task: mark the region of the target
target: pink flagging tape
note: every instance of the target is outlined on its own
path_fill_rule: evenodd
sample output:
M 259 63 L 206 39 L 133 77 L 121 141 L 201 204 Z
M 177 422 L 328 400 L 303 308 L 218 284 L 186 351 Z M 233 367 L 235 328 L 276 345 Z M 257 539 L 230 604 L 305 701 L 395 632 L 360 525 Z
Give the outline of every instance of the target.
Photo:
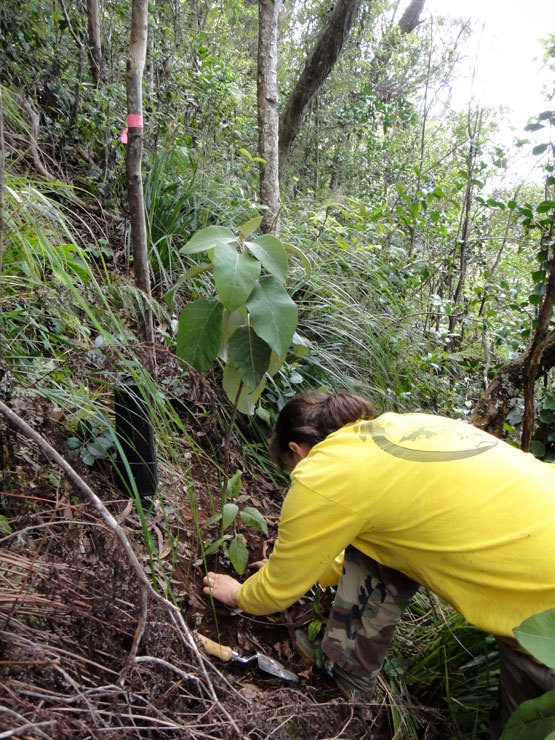
M 120 141 L 124 144 L 128 144 L 128 128 L 143 128 L 143 117 L 139 114 L 128 114 L 127 119 L 127 128 L 125 128 L 120 137 Z

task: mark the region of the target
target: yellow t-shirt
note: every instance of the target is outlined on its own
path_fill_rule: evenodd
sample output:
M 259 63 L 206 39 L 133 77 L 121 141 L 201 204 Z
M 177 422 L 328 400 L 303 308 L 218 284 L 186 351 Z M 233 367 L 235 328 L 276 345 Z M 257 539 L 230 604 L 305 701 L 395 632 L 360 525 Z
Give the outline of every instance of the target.
M 555 468 L 464 422 L 426 415 L 386 413 L 374 420 L 349 424 L 318 443 L 293 471 L 290 489 L 283 504 L 277 539 L 268 564 L 243 584 L 237 597 L 240 608 L 253 614 L 266 614 L 286 609 L 322 578 L 330 585 L 330 567 L 349 544 L 386 566 L 397 569 L 445 599 L 472 624 L 499 637 L 513 637 L 513 628 L 529 616 L 555 606 Z

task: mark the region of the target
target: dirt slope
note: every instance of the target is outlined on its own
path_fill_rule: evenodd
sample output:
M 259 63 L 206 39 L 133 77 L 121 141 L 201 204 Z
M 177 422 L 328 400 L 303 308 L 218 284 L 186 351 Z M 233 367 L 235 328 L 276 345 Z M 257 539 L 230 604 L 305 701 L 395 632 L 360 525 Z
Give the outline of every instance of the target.
M 177 607 L 146 593 L 120 541 L 82 491 L 21 431 L 0 416 L 1 469 L 0 520 L 0 726 L 2 737 L 35 738 L 389 738 L 387 694 L 381 691 L 367 707 L 355 707 L 338 695 L 334 686 L 295 656 L 292 634 L 315 618 L 312 594 L 283 614 L 264 618 L 247 616 L 213 604 L 202 594 L 203 561 L 188 491 L 193 484 L 203 538 L 215 531 L 205 523 L 211 513 L 210 494 L 220 482 L 208 452 L 221 441 L 213 413 L 191 414 L 191 408 L 214 407 L 211 388 L 199 379 L 194 391 L 194 405 L 184 406 L 191 431 L 208 455 L 195 455 L 183 444 L 184 471 L 160 470 L 159 494 L 142 523 L 135 506 L 117 489 L 109 467 L 88 467 L 68 447 L 64 415 L 43 398 L 12 388 L 4 401 L 69 462 L 114 517 L 158 592 L 174 600 Z M 269 537 L 244 527 L 251 563 L 269 554 L 274 540 L 283 490 L 276 489 L 253 463 L 244 460 L 238 447 L 232 450 L 233 468 L 243 470 L 242 491 L 264 514 L 269 525 Z M 191 640 L 195 629 L 248 656 L 259 650 L 278 660 L 300 677 L 296 684 L 280 680 L 251 665 L 227 663 L 206 656 Z M 431 711 L 429 737 L 441 737 L 446 724 Z M 229 562 L 210 555 L 208 566 L 232 573 Z M 152 553 L 145 546 L 144 528 L 152 538 Z M 322 594 L 322 605 L 329 603 L 330 594 Z

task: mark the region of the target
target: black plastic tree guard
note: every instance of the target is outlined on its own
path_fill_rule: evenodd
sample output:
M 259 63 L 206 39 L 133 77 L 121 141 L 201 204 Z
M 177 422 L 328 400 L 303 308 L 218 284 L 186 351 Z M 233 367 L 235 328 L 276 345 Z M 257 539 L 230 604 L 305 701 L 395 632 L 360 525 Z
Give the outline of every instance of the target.
M 128 493 L 133 493 L 133 481 L 141 501 L 151 498 L 157 489 L 158 479 L 155 442 L 149 407 L 133 378 L 128 373 L 118 376 L 114 390 L 115 416 L 115 431 L 121 450 L 118 456 L 118 467 L 121 489 Z

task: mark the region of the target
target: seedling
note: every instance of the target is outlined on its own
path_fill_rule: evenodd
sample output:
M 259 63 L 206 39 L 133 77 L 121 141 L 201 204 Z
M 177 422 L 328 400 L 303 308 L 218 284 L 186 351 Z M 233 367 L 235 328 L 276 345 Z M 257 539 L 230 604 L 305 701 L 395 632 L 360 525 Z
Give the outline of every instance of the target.
M 76 434 L 70 437 L 66 440 L 66 444 L 70 449 L 79 451 L 83 463 L 92 467 L 98 460 L 115 459 L 116 453 L 116 449 L 113 437 L 110 432 L 106 427 L 96 420 L 80 419 L 77 425 Z
M 228 480 L 222 496 L 222 509 L 207 520 L 207 526 L 220 522 L 219 536 L 215 539 L 207 538 L 203 543 L 203 552 L 205 556 L 220 553 L 227 558 L 237 573 L 242 576 L 247 566 L 249 555 L 244 535 L 235 529 L 240 522 L 268 536 L 267 524 L 264 517 L 257 508 L 249 505 L 239 507 L 251 499 L 248 495 L 240 495 L 242 471 L 238 471 Z

